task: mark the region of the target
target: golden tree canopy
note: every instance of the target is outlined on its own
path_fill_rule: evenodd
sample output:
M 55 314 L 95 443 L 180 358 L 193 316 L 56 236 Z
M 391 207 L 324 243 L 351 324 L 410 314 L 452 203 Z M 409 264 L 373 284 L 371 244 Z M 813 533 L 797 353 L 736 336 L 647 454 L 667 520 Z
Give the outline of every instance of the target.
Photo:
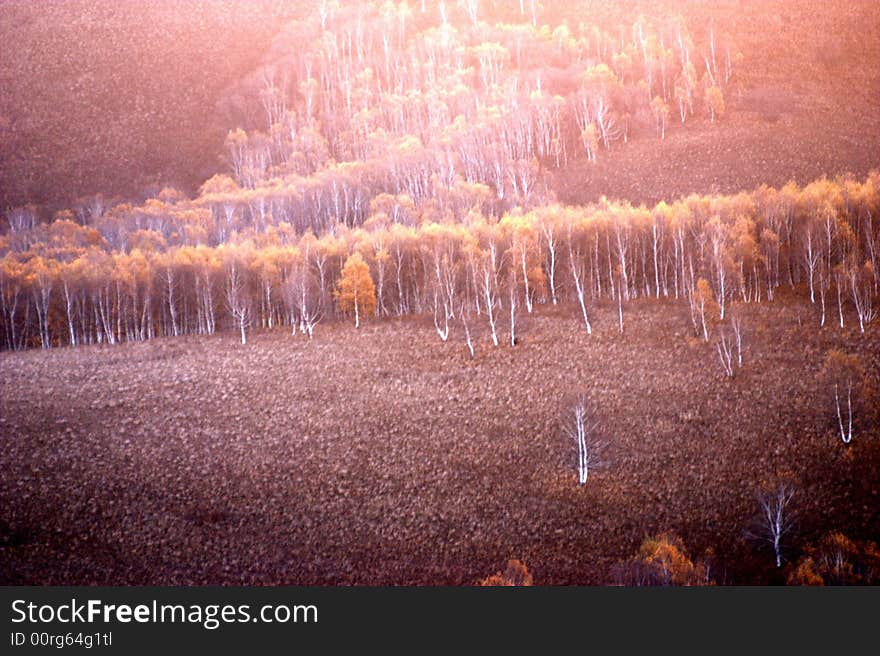
M 335 294 L 339 310 L 346 313 L 354 312 L 356 325 L 359 325 L 360 317 L 374 314 L 377 306 L 375 287 L 369 267 L 359 252 L 355 252 L 347 258 L 342 270 Z
M 523 562 L 516 559 L 512 559 L 508 561 L 507 566 L 504 572 L 499 572 L 480 581 L 479 586 L 533 586 L 533 577 Z

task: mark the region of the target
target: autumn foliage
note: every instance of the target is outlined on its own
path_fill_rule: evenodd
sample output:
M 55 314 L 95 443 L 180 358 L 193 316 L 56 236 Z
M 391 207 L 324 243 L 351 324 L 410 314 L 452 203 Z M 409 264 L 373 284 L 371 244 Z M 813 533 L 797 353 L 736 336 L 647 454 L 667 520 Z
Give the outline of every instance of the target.
M 480 581 L 479 586 L 533 586 L 533 578 L 524 563 L 516 559 L 511 559 L 503 572 L 499 572 Z
M 348 257 L 342 269 L 335 293 L 338 306 L 341 312 L 354 314 L 355 320 L 355 327 L 359 327 L 361 318 L 371 316 L 375 313 L 377 304 L 374 284 L 371 276 L 369 267 L 358 252 Z
M 588 335 L 590 306 L 606 298 L 619 305 L 621 328 L 628 302 L 641 297 L 677 299 L 690 306 L 694 330 L 708 340 L 715 318 L 722 319 L 731 302 L 753 303 L 773 299 L 781 287 L 805 291 L 821 328 L 827 298 L 843 326 L 847 317 L 863 331 L 872 324 L 880 282 L 872 262 L 880 253 L 880 181 L 876 172 L 861 182 L 848 178 L 819 180 L 803 187 L 790 184 L 779 190 L 767 187 L 732 196 L 693 196 L 649 207 L 606 201 L 580 208 L 553 204 L 496 214 L 478 187 L 463 195 L 441 195 L 420 208 L 407 194 L 379 195 L 370 202 L 369 217 L 360 225 L 337 224 L 327 232 L 302 231 L 284 219 L 287 200 L 235 189 L 234 182 L 213 180 L 201 198 L 191 200 L 169 189 L 139 206 L 94 203 L 73 218 L 64 212 L 53 223 L 40 222 L 33 207 L 7 212 L 7 230 L 0 238 L 0 310 L 4 349 L 123 342 L 164 335 L 205 334 L 242 325 L 255 329 L 314 324 L 314 318 L 354 313 L 354 289 L 358 288 L 357 324 L 363 316 L 435 313 L 439 326 L 456 321 L 460 305 L 475 309 L 494 326 L 513 306 L 531 312 L 547 302 L 578 301 Z M 229 301 L 229 290 L 236 291 L 235 311 Z
M 817 544 L 809 546 L 788 577 L 788 583 L 794 585 L 876 585 L 880 580 L 880 550 L 875 542 L 863 542 L 853 541 L 841 533 L 832 531 L 822 537 Z
M 628 562 L 620 564 L 617 568 L 618 579 L 621 584 L 632 586 L 704 586 L 713 584 L 706 565 L 700 562 L 694 563 L 688 555 L 682 540 L 672 532 L 665 532 L 653 537 L 647 538 L 642 543 L 636 556 Z
M 510 451 L 518 467 L 538 451 L 542 422 L 514 422 L 510 408 L 542 411 L 534 391 L 574 387 L 576 377 L 593 379 L 565 415 L 565 438 L 578 463 L 579 498 L 647 500 L 644 512 L 606 531 L 620 546 L 656 507 L 692 509 L 711 495 L 692 494 L 718 473 L 731 507 L 717 518 L 708 504 L 678 525 L 697 525 L 695 543 L 741 511 L 741 471 L 713 458 L 767 449 L 749 474 L 780 458 L 803 464 L 799 449 L 815 446 L 821 466 L 798 488 L 783 478 L 761 486 L 752 536 L 772 550 L 775 578 L 802 585 L 876 584 L 880 578 L 878 545 L 833 532 L 804 547 L 793 508 L 817 509 L 815 480 L 857 461 L 873 465 L 870 392 L 876 381 L 876 359 L 862 355 L 876 343 L 880 293 L 880 171 L 812 180 L 798 167 L 787 185 L 667 198 L 650 206 L 566 189 L 589 181 L 614 198 L 615 159 L 629 151 L 675 163 L 676 149 L 712 143 L 695 158 L 729 161 L 735 154 L 718 137 L 763 138 L 749 109 L 750 73 L 734 39 L 698 8 L 674 14 L 639 4 L 553 1 L 425 3 L 323 0 L 257 9 L 262 35 L 277 34 L 257 65 L 241 52 L 228 57 L 238 82 L 201 79 L 172 85 L 181 105 L 207 105 L 209 88 L 228 87 L 216 109 L 224 123 L 210 126 L 214 149 L 191 144 L 175 155 L 174 129 L 141 141 L 193 166 L 175 188 L 130 170 L 119 171 L 119 184 L 140 189 L 123 198 L 94 193 L 56 205 L 3 206 L 0 216 L 0 350 L 96 346 L 227 332 L 236 338 L 235 357 L 263 356 L 253 331 L 276 331 L 290 352 L 351 357 L 349 352 L 303 341 L 321 321 L 387 322 L 383 335 L 403 324 L 391 317 L 420 317 L 419 330 L 433 320 L 444 363 L 410 367 L 427 352 L 419 342 L 405 376 L 373 366 L 378 378 L 395 382 L 384 396 L 398 401 L 403 384 L 422 407 L 435 408 L 404 377 L 451 393 L 442 402 L 483 414 L 455 439 L 491 438 L 494 450 L 516 430 L 535 442 Z M 838 342 L 859 356 L 834 348 L 806 365 L 822 404 L 813 405 L 806 385 L 768 385 L 757 345 L 743 374 L 741 307 L 777 302 L 748 329 L 790 340 L 793 333 L 767 328 L 769 315 L 824 331 L 801 344 L 809 358 Z M 720 581 L 710 552 L 691 555 L 679 535 L 668 531 L 648 538 L 614 572 L 620 585 L 701 586 Z M 47 159 L 29 147 L 28 94 L 11 92 L 0 112 L 0 180 L 14 180 L 0 195 L 21 203 L 46 198 Z M 680 384 L 694 369 L 666 381 L 638 332 L 679 338 L 689 322 L 694 336 L 671 345 L 665 362 L 690 366 L 712 339 L 727 378 L 724 389 L 707 382 L 708 402 L 697 404 Z M 532 371 L 504 381 L 507 390 L 476 399 L 452 389 L 472 372 L 529 361 L 541 348 L 543 381 Z M 95 446 L 59 416 L 34 427 L 40 443 L 19 439 L 14 446 L 35 463 L 48 443 L 52 458 L 79 443 Z M 690 468 L 676 484 L 627 495 L 625 486 L 657 467 L 679 463 L 724 441 L 737 444 L 712 452 L 711 469 Z M 827 458 L 826 445 L 788 420 L 758 422 L 785 396 L 801 422 L 820 415 L 847 446 Z M 505 475 L 505 494 L 529 494 L 528 485 L 551 488 L 554 507 L 569 508 L 543 476 L 561 466 L 562 458 L 521 479 Z M 524 563 L 511 559 L 504 570 L 479 581 L 481 586 L 532 586 L 534 579 Z M 701 415 L 723 406 L 760 441 L 712 439 L 730 434 Z M 123 93 L 114 86 L 91 91 L 94 103 L 113 106 L 165 83 L 159 74 Z M 331 424 L 302 427 L 279 411 L 265 434 L 289 430 L 296 446 Z M 795 113 L 820 118 L 836 107 L 800 89 L 803 104 L 779 125 L 801 127 Z M 450 471 L 422 453 L 396 458 L 387 471 Z M 339 386 L 295 368 L 271 387 Z M 89 74 L 72 74 L 67 60 L 56 73 L 74 89 L 98 87 Z M 703 181 L 683 164 L 675 170 L 691 189 L 745 188 Z M 579 326 L 548 329 L 529 315 L 573 316 Z M 588 476 L 609 461 L 638 465 L 624 476 Z M 455 339 L 468 346 L 461 373 L 446 368 Z M 88 143 L 116 142 L 115 132 L 89 121 Z M 670 322 L 625 320 L 632 307 L 649 307 Z M 605 443 L 593 398 L 603 400 L 602 424 L 614 422 L 615 445 Z M 12 359 L 39 363 L 92 355 L 74 352 Z M 821 490 L 827 516 L 844 508 L 835 491 Z M 676 436 L 673 443 L 645 438 L 636 427 L 649 414 L 651 435 Z M 300 403 L 278 395 L 263 404 L 290 407 L 308 419 Z M 507 358 L 481 358 L 480 348 L 516 348 Z M 326 404 L 323 391 L 306 388 L 298 398 Z M 97 190 L 85 173 L 69 174 L 76 187 Z M 654 387 L 605 385 L 608 375 Z M 218 10 L 217 31 L 241 14 Z M 31 64 L 10 89 L 31 86 Z M 176 375 L 163 382 L 170 390 L 193 383 Z M 588 205 L 565 205 L 562 198 L 599 198 Z M 585 350 L 552 352 L 565 339 Z M 543 523 L 519 542 L 557 523 L 536 514 Z M 494 477 L 492 462 L 481 459 L 479 469 Z M 221 419 L 237 427 L 244 411 Z M 63 442 L 44 438 L 64 426 Z M 506 402 L 503 422 L 491 409 Z M 232 388 L 219 394 L 227 411 Z M 580 532 L 564 544 L 584 545 Z M 425 421 L 427 433 L 447 430 Z M 105 409 L 101 393 L 90 410 Z M 343 499 L 368 496 L 337 490 Z M 63 106 L 61 89 L 49 104 Z
M 465 305 L 489 322 L 495 346 L 501 317 L 510 322 L 509 344 L 514 344 L 517 309 L 576 298 L 589 335 L 591 305 L 608 298 L 617 305 L 620 332 L 629 301 L 642 297 L 700 300 L 699 330 L 708 341 L 710 296 L 722 321 L 729 302 L 772 300 L 779 286 L 806 286 L 825 323 L 826 303 L 836 302 L 840 324 L 853 311 L 863 332 L 876 316 L 880 282 L 877 172 L 860 181 L 844 178 L 722 196 L 695 195 L 649 207 L 602 200 L 581 208 L 556 203 L 551 175 L 579 159 L 594 162 L 639 134 L 662 139 L 696 121 L 714 121 L 724 114 L 725 95 L 737 79 L 742 56 L 730 35 L 710 24 L 643 8 L 638 13 L 613 3 L 451 3 L 321 2 L 315 10 L 289 15 L 263 62 L 227 99 L 226 170 L 207 178 L 192 197 L 174 188 L 152 189 L 141 202 L 87 195 L 51 217 L 32 205 L 10 208 L 0 242 L 3 340 L 6 349 L 119 342 L 235 328 L 245 340 L 246 328 L 303 327 L 311 336 L 316 317 L 383 315 L 433 313 L 441 339 L 448 339 Z M 363 259 L 354 279 L 342 269 L 355 256 Z M 376 307 L 357 285 L 371 278 Z

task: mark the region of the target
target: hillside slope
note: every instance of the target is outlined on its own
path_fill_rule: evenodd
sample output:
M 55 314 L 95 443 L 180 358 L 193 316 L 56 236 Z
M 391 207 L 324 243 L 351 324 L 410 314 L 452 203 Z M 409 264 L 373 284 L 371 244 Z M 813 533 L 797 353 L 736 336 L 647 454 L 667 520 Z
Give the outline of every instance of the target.
M 216 104 L 226 90 L 256 65 L 282 18 L 291 15 L 286 3 L 268 0 L 154 0 L 150 2 L 117 2 L 113 0 L 67 0 L 49 3 L 26 0 L 5 0 L 0 9 L 0 95 L 0 208 L 32 202 L 68 203 L 80 195 L 99 193 L 128 197 L 154 183 L 193 187 L 217 167 L 224 129 L 216 114 Z
M 0 8 L 0 37 L 5 45 L 0 54 L 0 209 L 32 202 L 60 207 L 83 195 L 98 193 L 132 199 L 168 183 L 191 194 L 210 174 L 223 169 L 223 135 L 238 122 L 221 109 L 267 55 L 281 26 L 303 8 L 277 0 L 196 0 L 159 0 L 149 3 L 119 3 L 108 0 L 66 0 L 50 4 L 8 0 Z M 880 76 L 875 62 L 880 60 L 880 6 L 870 1 L 814 3 L 803 0 L 711 3 L 711 19 L 705 3 L 680 0 L 667 3 L 670 15 L 680 10 L 691 24 L 704 28 L 710 20 L 733 38 L 745 58 L 737 70 L 725 120 L 716 126 L 672 132 L 663 145 L 651 138 L 627 145 L 615 144 L 594 167 L 581 160 L 556 175 L 553 183 L 561 200 L 580 203 L 605 195 L 637 201 L 668 199 L 687 192 L 735 191 L 765 183 L 779 186 L 791 178 L 801 181 L 848 171 L 862 177 L 873 164 L 880 146 Z

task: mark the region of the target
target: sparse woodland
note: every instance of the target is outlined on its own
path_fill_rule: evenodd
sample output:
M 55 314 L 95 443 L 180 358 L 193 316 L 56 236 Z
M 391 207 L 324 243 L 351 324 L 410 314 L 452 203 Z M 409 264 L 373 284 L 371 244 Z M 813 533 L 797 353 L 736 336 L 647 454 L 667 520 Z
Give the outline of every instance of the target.
M 312 495 L 337 520 L 355 470 L 393 489 L 390 470 L 466 491 L 487 484 L 475 470 L 517 472 L 483 491 L 495 503 L 519 484 L 543 501 L 519 516 L 533 536 L 555 540 L 572 521 L 568 514 L 533 524 L 547 506 L 611 508 L 602 485 L 613 485 L 629 503 L 692 509 L 677 483 L 642 483 L 646 470 L 675 482 L 674 460 L 691 495 L 720 494 L 715 473 L 737 490 L 728 508 L 713 515 L 719 497 L 706 501 L 694 523 L 701 547 L 719 526 L 747 547 L 746 574 L 797 585 L 871 584 L 880 577 L 878 549 L 853 509 L 876 496 L 877 477 L 859 473 L 856 452 L 877 460 L 877 321 L 880 299 L 880 170 L 859 176 L 836 172 L 809 182 L 758 186 L 739 193 L 694 193 L 648 205 L 605 198 L 579 206 L 560 202 L 554 183 L 567 170 L 590 171 L 637 140 L 661 147 L 691 130 L 721 131 L 751 63 L 732 38 L 693 7 L 679 14 L 613 3 L 470 0 L 398 3 L 319 0 L 312 11 L 282 24 L 260 64 L 223 96 L 225 171 L 210 176 L 190 195 L 168 185 L 137 200 L 93 193 L 62 209 L 31 204 L 4 209 L 0 244 L 0 344 L 4 365 L 29 356 L 72 358 L 197 343 L 221 353 L 231 379 L 244 380 L 240 362 L 257 362 L 263 374 L 281 376 L 283 390 L 250 397 L 245 385 L 222 387 L 223 407 L 247 396 L 260 440 L 311 435 L 302 462 L 340 483 L 289 478 Z M 340 343 L 367 335 L 391 362 L 343 343 L 342 369 L 352 368 L 352 388 L 374 385 L 405 406 L 413 392 L 395 368 L 395 357 L 438 358 L 470 373 L 507 365 L 518 374 L 498 398 L 444 387 L 459 374 L 430 378 L 440 418 L 453 407 L 456 421 L 430 433 L 424 462 L 395 428 L 387 451 L 374 449 L 347 408 L 329 425 L 317 396 L 343 403 L 323 334 Z M 670 528 L 627 517 L 598 539 L 639 548 L 605 556 L 588 581 L 638 585 L 709 585 L 743 582 L 729 554 L 688 552 L 687 519 Z M 509 551 L 507 568 L 483 579 L 453 568 L 442 553 L 424 559 L 452 581 L 497 585 L 542 585 L 539 555 Z M 431 528 L 452 541 L 480 526 L 435 507 L 470 508 L 471 499 L 429 498 Z M 535 411 L 536 419 L 505 454 L 503 436 L 482 426 L 499 406 L 504 417 Z M 314 560 L 295 582 L 361 582 L 344 553 L 331 569 Z M 278 373 L 259 339 L 276 334 L 286 354 L 303 358 L 302 374 Z M 815 462 L 829 457 L 859 489 L 851 495 L 823 482 Z M 284 462 L 288 448 L 270 440 L 271 456 L 242 456 L 241 467 L 261 482 L 267 462 Z M 145 472 L 175 463 L 147 432 L 127 419 L 124 425 L 163 455 L 140 454 Z M 412 498 L 413 488 L 375 495 L 360 490 L 375 518 L 394 516 L 385 500 Z M 671 396 L 662 418 L 641 416 L 635 405 L 657 401 L 655 385 Z M 797 341 L 809 342 L 810 363 L 771 354 L 775 338 L 783 351 Z M 815 499 L 834 498 L 849 514 L 841 526 Z M 725 449 L 751 476 L 705 454 L 709 448 Z M 678 452 L 655 452 L 654 429 L 678 445 Z M 472 431 L 480 432 L 471 445 L 435 451 Z M 199 582 L 228 581 L 229 568 L 196 576 Z M 571 556 L 553 554 L 559 572 L 572 572 Z M 791 413 L 775 422 L 791 382 Z M 202 518 L 204 500 L 196 513 L 199 529 L 226 521 Z M 2 520 L 10 545 L 18 539 L 13 520 Z M 385 569 L 390 583 L 409 579 L 403 570 Z M 762 368 L 777 397 L 763 399 Z M 399 417 L 402 426 L 426 409 L 415 406 Z M 338 433 L 352 442 L 345 448 L 323 442 Z M 487 465 L 483 438 L 500 454 Z M 585 366 L 591 373 L 583 381 L 565 377 Z M 292 429 L 273 414 L 284 404 Z M 418 345 L 401 342 L 397 331 L 411 332 Z M 635 374 L 643 399 L 623 379 Z M 803 519 L 812 541 L 797 540 Z M 176 448 L 189 448 L 188 437 L 175 436 Z M 33 510 L 22 501 L 16 522 Z M 621 421 L 625 409 L 643 424 Z M 503 538 L 480 536 L 495 549 Z M 26 361 L 45 374 L 43 359 Z M 722 431 L 728 443 L 710 446 Z M 567 548 L 589 543 L 580 535 Z

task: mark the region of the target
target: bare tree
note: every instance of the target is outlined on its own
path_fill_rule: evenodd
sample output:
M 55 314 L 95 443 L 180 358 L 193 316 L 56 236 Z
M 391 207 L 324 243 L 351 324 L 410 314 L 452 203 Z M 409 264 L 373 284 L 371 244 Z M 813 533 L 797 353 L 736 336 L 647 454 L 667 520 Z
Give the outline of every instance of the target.
M 877 315 L 877 310 L 872 303 L 873 291 L 872 287 L 874 276 L 874 270 L 870 261 L 866 261 L 863 267 L 853 264 L 848 268 L 848 275 L 854 304 L 859 322 L 860 332 L 864 333 L 866 324 L 874 320 Z
M 540 224 L 541 231 L 547 248 L 547 260 L 546 264 L 547 272 L 547 277 L 551 295 L 552 304 L 557 305 L 556 274 L 558 246 L 558 238 L 555 232 L 555 226 L 551 218 L 545 217 Z
M 7 212 L 6 216 L 10 232 L 13 233 L 20 233 L 33 229 L 37 222 L 36 210 L 33 206 L 14 208 Z
M 321 320 L 321 309 L 316 288 L 317 284 L 309 268 L 308 260 L 303 260 L 288 273 L 288 278 L 283 289 L 283 298 L 285 303 L 295 315 L 291 319 L 292 334 L 295 334 L 298 322 L 300 331 L 308 335 L 309 339 L 313 338 L 314 328 Z
M 719 330 L 719 339 L 715 346 L 723 369 L 726 377 L 731 378 L 734 376 L 734 354 L 733 356 L 734 341 L 725 330 Z
M 752 537 L 767 543 L 772 547 L 777 568 L 782 566 L 784 544 L 787 537 L 793 530 L 796 516 L 790 507 L 795 491 L 794 484 L 784 479 L 779 479 L 773 483 L 763 486 L 757 496 L 759 507 L 759 512 L 754 529 L 751 533 Z
M 570 225 L 568 238 L 569 248 L 569 267 L 575 284 L 575 288 L 587 334 L 591 336 L 592 330 L 591 325 L 588 317 L 585 300 L 585 287 L 586 279 L 584 254 L 580 247 L 575 248 L 573 244 L 576 238 L 572 233 Z
M 517 285 L 515 269 L 512 269 L 509 278 L 509 298 L 510 320 L 510 346 L 513 347 L 516 345 L 516 330 L 517 300 Z
M 845 354 L 838 350 L 832 350 L 827 353 L 824 363 L 821 376 L 823 385 L 832 392 L 841 439 L 846 444 L 851 443 L 853 436 L 853 422 L 856 404 L 863 386 L 865 373 L 858 356 Z
M 743 329 L 742 322 L 739 316 L 731 316 L 731 327 L 736 348 L 737 360 L 738 367 L 743 367 Z
M 566 435 L 575 441 L 577 446 L 577 461 L 579 485 L 585 485 L 591 470 L 603 467 L 605 463 L 603 455 L 607 443 L 599 437 L 599 421 L 594 406 L 588 397 L 582 393 L 566 413 L 564 427 Z
M 448 338 L 450 326 L 449 325 L 450 312 L 446 300 L 440 300 L 438 291 L 435 289 L 433 300 L 433 319 L 435 328 L 442 342 L 446 342 Z M 442 320 L 438 317 L 442 316 Z
M 495 308 L 498 303 L 497 269 L 496 260 L 496 252 L 493 244 L 489 251 L 483 258 L 483 264 L 481 272 L 481 291 L 490 327 L 493 344 L 497 347 L 499 343 L 497 331 Z
M 470 330 L 469 318 L 470 312 L 470 304 L 466 302 L 462 302 L 459 308 L 458 317 L 461 320 L 465 337 L 466 344 L 468 348 L 471 358 L 474 358 L 474 348 Z
M 716 344 L 716 348 L 721 364 L 726 376 L 730 378 L 734 377 L 736 368 L 742 368 L 743 358 L 742 346 L 743 332 L 741 319 L 737 316 L 732 316 L 730 320 L 730 325 L 731 331 L 729 332 L 724 329 L 719 330 L 719 338 Z
M 609 103 L 605 100 L 604 96 L 600 95 L 596 99 L 593 108 L 593 116 L 594 122 L 597 127 L 605 148 L 609 148 L 611 141 L 616 139 L 621 135 L 621 130 L 610 107 Z

